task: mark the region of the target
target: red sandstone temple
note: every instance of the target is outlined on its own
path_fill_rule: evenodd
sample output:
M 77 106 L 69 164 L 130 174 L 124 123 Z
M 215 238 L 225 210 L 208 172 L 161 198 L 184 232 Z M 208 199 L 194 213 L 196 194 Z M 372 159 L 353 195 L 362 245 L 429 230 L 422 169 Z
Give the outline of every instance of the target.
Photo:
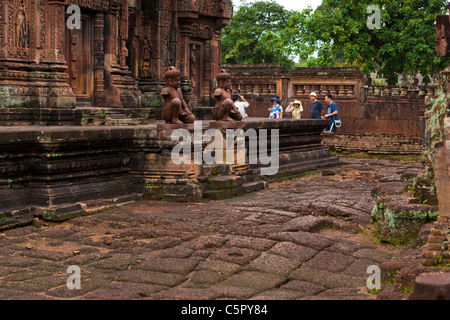
M 29 124 L 76 124 L 80 118 L 80 110 L 103 108 L 131 113 L 146 109 L 147 114 L 156 107 L 160 107 L 160 93 L 164 73 L 169 65 L 174 65 L 183 72 L 182 86 L 191 107 L 210 102 L 207 98 L 214 89 L 211 85 L 219 69 L 220 61 L 220 36 L 222 28 L 228 24 L 233 10 L 231 0 L 0 0 L 0 87 L 0 125 Z M 80 28 L 68 29 L 67 22 L 74 12 L 67 9 L 71 6 L 76 6 L 81 9 Z
M 231 0 L 0 0 L 0 184 L 0 229 L 30 224 L 34 217 L 57 221 L 67 219 L 121 203 L 143 199 L 178 201 L 196 201 L 202 199 L 220 199 L 258 190 L 266 186 L 265 180 L 290 177 L 312 170 L 340 165 L 339 159 L 327 150 L 413 155 L 421 154 L 427 138 L 426 124 L 429 98 L 435 96 L 438 81 L 448 95 L 450 77 L 448 68 L 441 73 L 436 85 L 422 86 L 413 75 L 394 86 L 375 86 L 356 68 L 297 68 L 289 73 L 279 65 L 221 65 L 220 35 L 223 28 L 229 23 L 233 11 Z M 198 119 L 210 119 L 217 74 L 224 67 L 232 76 L 232 90 L 239 90 L 251 104 L 248 112 L 251 118 L 242 122 L 244 129 L 279 130 L 279 175 L 267 177 L 258 173 L 263 163 L 198 165 L 192 164 L 176 165 L 170 160 L 174 143 L 170 130 L 159 130 L 156 119 L 160 119 L 162 104 L 161 89 L 165 86 L 164 73 L 170 65 L 181 71 L 183 96 Z M 332 92 L 343 124 L 336 135 L 322 135 L 328 120 L 309 120 L 309 95 L 314 90 L 322 101 L 325 94 Z M 267 111 L 269 99 L 278 94 L 284 107 L 293 100 L 301 100 L 305 110 L 302 120 L 269 120 Z M 447 15 L 438 17 L 436 45 L 439 55 L 448 55 L 450 19 Z M 446 150 L 441 151 L 442 190 L 448 190 Z M 69 28 L 67 24 L 73 17 L 73 7 L 80 11 L 78 28 Z M 205 131 L 221 125 L 212 121 L 201 121 L 201 131 Z

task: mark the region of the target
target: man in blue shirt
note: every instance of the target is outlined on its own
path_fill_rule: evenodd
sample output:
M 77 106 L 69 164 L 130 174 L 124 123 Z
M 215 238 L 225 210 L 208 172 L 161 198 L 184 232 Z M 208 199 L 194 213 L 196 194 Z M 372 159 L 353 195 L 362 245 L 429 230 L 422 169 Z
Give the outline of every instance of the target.
M 338 120 L 338 108 L 337 104 L 331 99 L 333 98 L 331 94 L 327 94 L 325 98 L 325 100 L 328 106 L 327 110 L 327 114 L 323 117 L 330 120 L 330 123 L 325 130 L 325 132 L 330 132 L 335 133 L 336 131 L 336 126 L 335 121 Z

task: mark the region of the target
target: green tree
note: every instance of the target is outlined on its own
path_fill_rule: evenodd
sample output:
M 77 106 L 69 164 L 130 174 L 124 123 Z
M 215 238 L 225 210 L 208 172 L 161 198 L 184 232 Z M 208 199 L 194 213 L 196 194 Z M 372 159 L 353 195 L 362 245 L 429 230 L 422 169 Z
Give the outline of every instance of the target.
M 304 57 L 308 57 L 308 51 L 307 46 L 311 41 L 307 35 L 306 30 L 303 28 L 305 19 L 310 16 L 312 10 L 307 10 L 301 13 L 287 9 L 272 0 L 270 1 L 260 1 L 249 4 L 244 2 L 231 20 L 230 25 L 223 30 L 222 41 L 222 61 L 226 63 L 240 63 L 244 64 L 261 63 L 280 63 L 289 69 L 293 68 L 295 58 L 300 54 Z M 294 42 L 299 38 L 308 38 L 310 42 L 303 41 Z
M 450 64 L 450 58 L 437 57 L 435 49 L 436 15 L 445 14 L 447 6 L 447 0 L 324 0 L 321 4 L 307 21 L 306 29 L 315 37 L 315 45 L 318 51 L 318 65 L 357 66 L 365 73 L 377 71 L 380 76 L 385 77 L 389 84 L 394 84 L 398 81 L 397 73 L 419 72 L 424 76 L 441 71 L 446 65 Z M 373 12 L 367 12 L 369 5 L 377 5 L 381 10 L 381 25 L 379 29 L 369 28 L 367 23 Z

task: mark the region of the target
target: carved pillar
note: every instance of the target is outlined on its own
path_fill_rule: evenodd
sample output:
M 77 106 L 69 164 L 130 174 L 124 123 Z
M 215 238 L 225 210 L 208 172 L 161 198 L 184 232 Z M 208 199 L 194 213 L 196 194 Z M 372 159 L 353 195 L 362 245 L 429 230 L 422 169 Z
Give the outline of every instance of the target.
M 73 115 L 69 109 L 74 108 L 75 98 L 67 82 L 64 48 L 65 28 L 65 1 L 51 0 L 2 0 L 0 4 L 0 103 L 1 106 L 0 119 L 2 124 L 7 125 L 19 121 L 23 123 L 36 124 L 44 122 L 43 115 L 47 112 L 45 117 L 51 123 L 61 121 L 60 115 L 65 111 L 69 115 Z M 49 108 L 58 108 L 63 111 L 42 111 Z M 24 113 L 18 110 L 24 108 L 33 109 Z M 52 116 L 47 115 L 51 112 Z
M 66 1 L 62 0 L 49 0 L 48 4 L 49 8 L 48 12 L 49 16 L 47 27 L 49 31 L 47 41 L 48 46 L 47 53 L 47 61 L 52 62 L 65 63 L 65 60 L 63 44 L 65 43 L 65 28 L 66 24 L 65 15 L 65 11 Z
M 105 81 L 104 77 L 105 71 L 105 45 L 104 47 L 105 40 L 104 35 L 105 19 L 105 14 L 100 12 L 94 15 L 94 53 L 93 51 L 94 59 L 94 94 L 95 104 L 98 106 L 103 106 L 105 101 Z
M 7 33 L 8 27 L 6 19 L 7 19 L 7 6 L 5 1 L 0 1 L 0 58 L 5 58 L 6 56 L 6 45 Z
M 163 101 L 160 95 L 161 90 L 164 84 L 164 74 L 165 70 L 164 53 L 168 51 L 168 35 L 172 22 L 172 15 L 170 11 L 168 12 L 170 5 L 170 1 L 166 0 L 156 0 L 152 1 L 140 0 L 141 13 L 138 27 L 140 31 L 139 39 L 140 43 L 140 50 L 142 54 L 140 58 L 140 71 L 139 87 L 143 94 L 146 100 L 146 106 L 156 108 L 156 114 L 159 114 L 159 108 L 162 108 Z

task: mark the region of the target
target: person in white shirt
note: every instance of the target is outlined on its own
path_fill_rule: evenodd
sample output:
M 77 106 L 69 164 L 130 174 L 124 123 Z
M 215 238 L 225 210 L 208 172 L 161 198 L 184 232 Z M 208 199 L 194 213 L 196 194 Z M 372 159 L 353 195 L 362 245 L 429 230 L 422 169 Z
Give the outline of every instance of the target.
M 287 107 L 286 112 L 292 112 L 292 119 L 301 119 L 301 114 L 304 110 L 303 109 L 302 104 L 299 100 L 295 100 L 294 102 L 290 104 L 288 108 Z
M 245 109 L 249 107 L 249 104 L 243 96 L 238 94 L 236 94 L 232 96 L 232 100 L 233 100 L 236 107 L 242 115 L 243 117 L 243 119 L 248 118 L 248 116 Z

